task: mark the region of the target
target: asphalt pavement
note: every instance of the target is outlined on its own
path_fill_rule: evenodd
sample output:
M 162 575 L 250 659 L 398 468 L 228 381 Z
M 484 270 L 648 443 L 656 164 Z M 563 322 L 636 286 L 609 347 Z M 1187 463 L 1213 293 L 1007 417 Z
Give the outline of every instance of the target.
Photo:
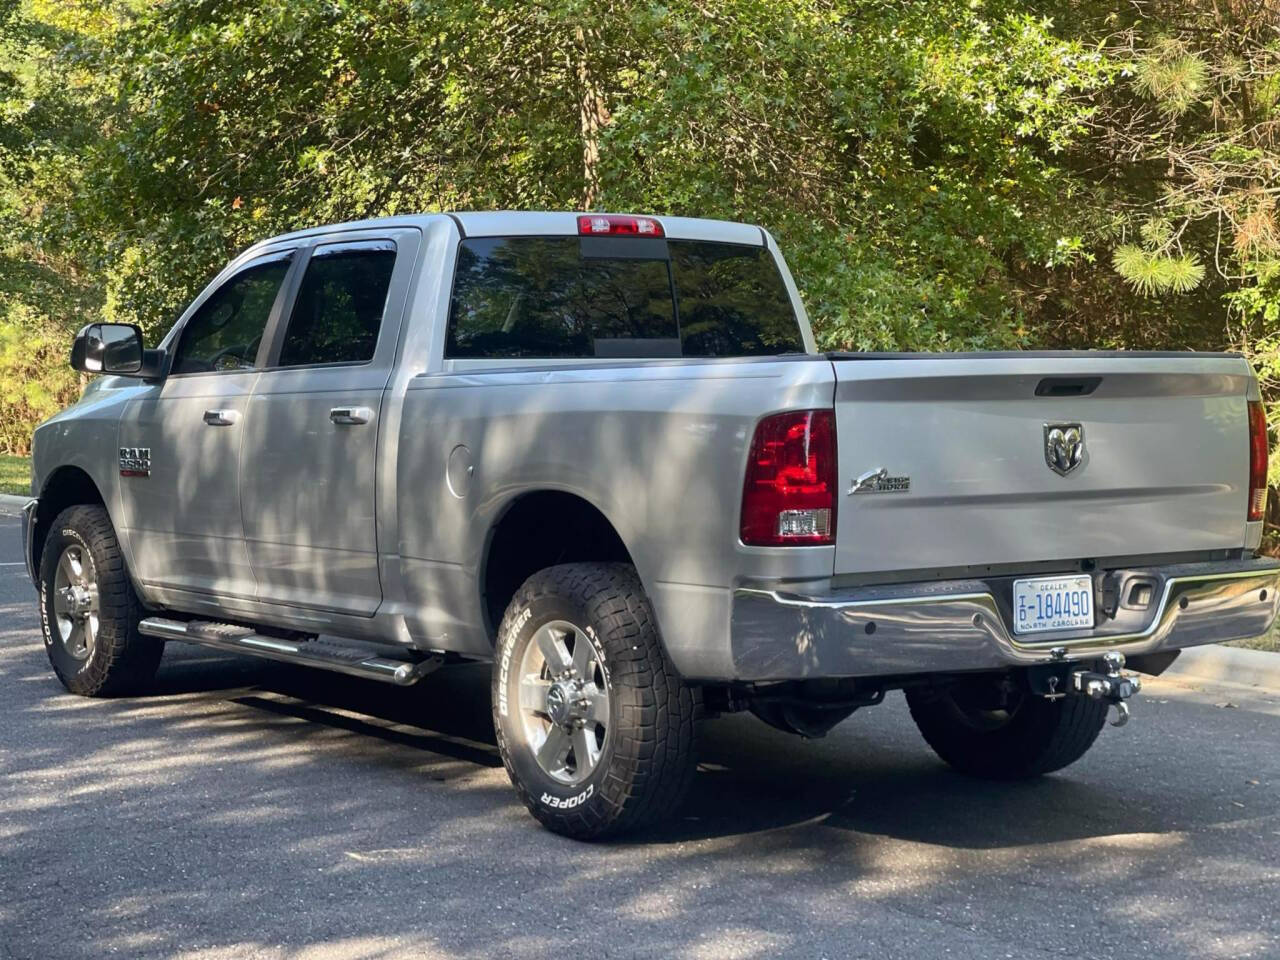
M 603 845 L 578 844 L 541 830 L 514 797 L 492 743 L 486 666 L 448 667 L 407 690 L 171 643 L 151 697 L 105 701 L 65 694 L 47 665 L 12 518 L 0 518 L 0 960 L 179 957 L 189 960 L 549 957 L 760 958 L 1280 958 L 1280 692 L 1151 680 L 1126 729 L 1106 729 L 1094 750 L 1073 768 L 1035 782 L 999 785 L 965 779 L 939 763 L 918 737 L 899 694 L 856 715 L 823 740 L 803 741 L 773 732 L 747 715 L 709 722 L 693 794 L 679 818 L 649 836 Z

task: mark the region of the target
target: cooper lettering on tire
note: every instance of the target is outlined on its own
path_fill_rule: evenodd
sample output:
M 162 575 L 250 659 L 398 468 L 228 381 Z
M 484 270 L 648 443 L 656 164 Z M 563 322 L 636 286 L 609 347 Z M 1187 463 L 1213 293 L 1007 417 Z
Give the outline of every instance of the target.
M 511 600 L 499 631 L 493 676 L 494 719 L 499 749 L 516 790 L 535 817 L 555 832 L 583 839 L 594 839 L 638 828 L 670 814 L 682 799 L 694 771 L 696 728 L 701 716 L 700 692 L 679 680 L 661 648 L 649 604 L 633 568 L 624 564 L 582 563 L 546 568 L 530 577 Z
M 576 795 L 564 798 L 545 793 L 541 796 L 541 803 L 556 809 L 571 809 L 585 802 L 594 792 L 594 786 L 589 786 L 588 789 Z

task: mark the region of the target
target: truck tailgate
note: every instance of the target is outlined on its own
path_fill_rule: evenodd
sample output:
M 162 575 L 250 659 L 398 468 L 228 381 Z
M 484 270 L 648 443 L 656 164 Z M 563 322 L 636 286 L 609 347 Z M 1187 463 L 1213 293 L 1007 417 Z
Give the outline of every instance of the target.
M 886 355 L 833 355 L 840 483 L 835 573 L 858 574 L 1167 554 L 1241 547 L 1244 542 L 1249 463 L 1248 393 L 1253 378 L 1245 360 L 1230 355 L 1109 353 Z M 1084 443 L 1076 456 L 1071 429 L 1077 426 Z

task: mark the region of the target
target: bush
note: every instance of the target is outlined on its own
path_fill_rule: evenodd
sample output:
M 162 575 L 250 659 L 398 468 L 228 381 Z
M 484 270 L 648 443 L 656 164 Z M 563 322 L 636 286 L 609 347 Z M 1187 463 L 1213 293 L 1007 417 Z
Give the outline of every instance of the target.
M 80 378 L 67 364 L 69 337 L 63 328 L 25 304 L 9 303 L 0 315 L 0 452 L 21 455 L 29 454 L 32 431 L 37 424 L 75 401 L 80 392 Z

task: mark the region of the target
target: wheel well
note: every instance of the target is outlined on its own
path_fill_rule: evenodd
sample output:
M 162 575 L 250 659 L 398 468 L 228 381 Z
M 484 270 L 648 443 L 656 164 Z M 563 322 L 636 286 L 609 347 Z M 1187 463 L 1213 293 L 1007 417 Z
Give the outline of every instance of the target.
M 529 576 L 546 567 L 562 563 L 592 561 L 633 563 L 618 533 L 604 514 L 587 501 L 575 495 L 556 491 L 543 491 L 524 495 L 513 502 L 494 527 L 486 554 L 482 584 L 490 637 L 493 637 L 511 598 Z
M 67 507 L 82 504 L 104 504 L 104 500 L 97 486 L 89 475 L 80 468 L 67 466 L 56 469 L 40 492 L 34 534 L 33 551 L 36 571 L 38 571 L 45 540 L 54 520 Z

